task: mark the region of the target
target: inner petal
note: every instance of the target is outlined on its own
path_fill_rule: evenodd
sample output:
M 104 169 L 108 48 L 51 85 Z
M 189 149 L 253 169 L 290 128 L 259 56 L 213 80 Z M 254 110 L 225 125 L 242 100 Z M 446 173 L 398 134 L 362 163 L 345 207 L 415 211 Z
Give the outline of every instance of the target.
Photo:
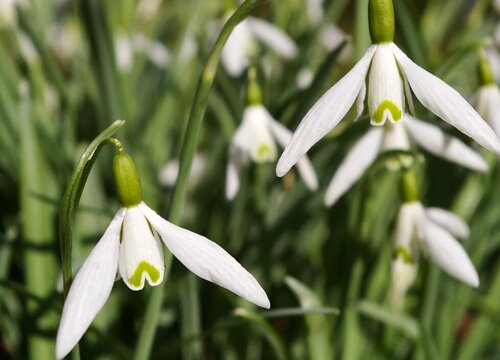
M 147 280 L 150 285 L 154 285 L 157 284 L 160 277 L 160 270 L 155 267 L 155 266 L 151 264 L 146 261 L 141 261 L 138 265 L 135 271 L 132 276 L 128 279 L 131 284 L 137 288 L 142 288 L 145 280 Z

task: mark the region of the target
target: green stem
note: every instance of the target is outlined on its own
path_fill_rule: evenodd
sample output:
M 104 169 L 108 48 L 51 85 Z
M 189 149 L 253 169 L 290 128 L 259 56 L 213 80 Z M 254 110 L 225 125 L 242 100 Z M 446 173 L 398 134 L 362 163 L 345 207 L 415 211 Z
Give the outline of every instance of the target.
M 265 0 L 246 0 L 234 13 L 225 24 L 208 57 L 199 79 L 190 114 L 184 142 L 181 150 L 179 174 L 174 191 L 168 218 L 174 223 L 178 223 L 182 214 L 190 170 L 197 146 L 203 120 L 208 101 L 208 96 L 214 81 L 223 47 L 236 25 L 249 15 L 254 8 Z M 164 290 L 164 285 L 153 290 L 147 305 L 145 318 L 139 336 L 134 355 L 134 359 L 149 359 L 159 319 Z M 171 260 L 171 254 L 166 256 L 167 262 Z M 162 284 L 167 283 L 166 275 Z

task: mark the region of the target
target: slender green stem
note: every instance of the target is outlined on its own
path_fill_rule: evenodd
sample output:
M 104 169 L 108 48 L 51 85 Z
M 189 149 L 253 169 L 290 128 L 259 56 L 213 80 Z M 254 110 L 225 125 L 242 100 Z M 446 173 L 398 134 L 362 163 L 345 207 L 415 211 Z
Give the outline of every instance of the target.
M 181 151 L 179 173 L 173 195 L 168 218 L 174 223 L 179 222 L 182 213 L 188 182 L 188 177 L 197 146 L 203 120 L 208 101 L 208 97 L 214 81 L 223 47 L 236 25 L 249 15 L 252 10 L 265 0 L 246 0 L 226 22 L 208 57 L 199 79 L 190 114 L 186 133 Z M 156 330 L 158 326 L 159 315 L 163 297 L 164 285 L 153 290 L 146 309 L 146 314 L 136 347 L 133 359 L 141 360 L 148 359 L 150 356 Z M 167 261 L 171 261 L 171 254 L 167 256 Z M 164 284 L 168 283 L 165 275 Z

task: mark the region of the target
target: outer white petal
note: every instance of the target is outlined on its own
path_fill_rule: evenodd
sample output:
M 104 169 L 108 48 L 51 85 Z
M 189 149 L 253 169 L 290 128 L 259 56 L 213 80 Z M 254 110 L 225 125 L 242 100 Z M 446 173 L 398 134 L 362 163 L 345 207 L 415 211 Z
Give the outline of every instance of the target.
M 411 254 L 416 254 L 417 249 L 414 242 L 417 232 L 417 225 L 424 214 L 424 210 L 422 204 L 416 201 L 417 202 L 406 203 L 402 204 L 399 211 L 394 236 L 394 245 L 396 248 L 400 246 L 407 250 Z
M 349 152 L 333 177 L 328 187 L 325 197 L 325 205 L 330 206 L 334 204 L 364 173 L 375 160 L 379 153 L 383 135 L 383 128 L 372 128 L 359 140 Z
M 459 93 L 441 80 L 423 69 L 410 60 L 395 44 L 391 44 L 397 60 L 405 74 L 415 95 L 422 104 L 445 121 L 473 139 L 485 148 L 500 155 L 500 139 L 496 136 L 494 132 L 475 110 L 467 102 Z
M 103 235 L 83 264 L 76 276 L 71 286 L 65 302 L 57 334 L 56 347 L 56 359 L 62 359 L 73 349 L 86 331 L 97 314 L 104 305 L 110 294 L 117 273 L 119 253 L 120 231 L 122 223 L 126 210 L 122 208 L 115 216 Z
M 417 272 L 417 265 L 414 263 L 408 263 L 400 256 L 392 261 L 391 268 L 391 286 L 390 290 L 391 296 L 391 304 L 394 308 L 399 310 L 402 306 L 408 289 L 412 286 L 416 278 Z
M 264 308 L 270 308 L 270 303 L 268 297 L 262 288 L 253 276 L 246 270 L 230 255 L 221 247 L 215 243 L 204 237 L 195 233 L 179 227 L 167 221 L 161 217 L 143 203 L 139 205 L 144 214 L 155 230 L 158 232 L 168 248 L 179 261 L 195 274 L 204 279 L 219 285 L 227 289 L 253 303 Z
M 151 230 L 148 223 L 139 206 L 135 206 L 127 209 L 122 228 L 122 242 L 120 246 L 120 250 L 119 269 L 122 279 L 130 289 L 135 291 L 143 289 L 146 279 L 151 286 L 157 286 L 162 282 L 164 274 L 164 263 L 162 247 L 159 239 Z
M 246 18 L 250 32 L 257 38 L 272 49 L 281 56 L 287 59 L 293 58 L 297 55 L 298 51 L 297 47 L 292 39 L 280 28 L 264 20 L 253 17 Z
M 417 119 L 409 115 L 405 115 L 404 122 L 405 126 L 416 143 L 432 154 L 474 170 L 483 172 L 488 170 L 488 165 L 481 155 L 465 144 L 460 140 L 446 134 L 439 128 L 429 123 Z
M 160 169 L 158 179 L 161 184 L 167 187 L 171 187 L 174 186 L 177 180 L 179 169 L 179 159 L 173 159 L 169 161 Z M 190 185 L 194 186 L 199 183 L 204 172 L 207 166 L 207 161 L 206 156 L 202 153 L 196 153 L 194 157 L 189 176 L 189 181 Z
M 308 157 L 304 155 L 297 163 L 297 169 L 305 184 L 311 191 L 316 191 L 318 188 L 318 181 L 316 173 Z M 272 118 L 270 120 L 270 127 L 277 141 L 282 147 L 286 147 L 293 135 L 293 133 L 283 125 Z
M 225 194 L 227 199 L 231 201 L 235 198 L 239 190 L 240 186 L 240 174 L 244 155 L 238 147 L 233 144 L 231 144 L 229 152 L 229 157 L 226 172 Z
M 371 125 L 383 125 L 388 119 L 392 122 L 397 122 L 401 121 L 404 111 L 404 97 L 403 82 L 390 44 L 384 44 L 378 46 L 372 60 L 371 67 L 369 72 L 368 95 L 368 105 L 370 113 Z
M 295 163 L 318 141 L 336 126 L 347 113 L 355 101 L 365 81 L 366 76 L 373 54 L 378 46 L 372 45 L 355 67 L 324 94 L 308 112 L 301 122 L 278 162 L 276 172 L 279 177 L 284 176 Z
M 384 136 L 383 143 L 381 148 L 381 152 L 395 150 L 406 151 L 410 150 L 410 143 L 407 132 L 404 125 L 401 123 L 395 123 L 393 124 L 389 123 L 384 126 Z
M 366 85 L 367 84 L 363 83 L 362 87 L 359 94 L 358 94 L 356 102 L 356 112 L 357 120 L 363 114 L 364 110 L 364 104 L 366 96 Z
M 440 226 L 445 229 L 453 235 L 459 238 L 465 239 L 469 237 L 470 233 L 469 227 L 465 221 L 453 213 L 449 211 L 439 208 L 426 208 L 426 213 L 429 218 L 433 221 Z
M 478 92 L 477 97 L 477 109 L 479 113 L 492 127 L 498 136 L 500 133 L 500 88 L 495 84 L 481 87 Z
M 254 161 L 258 163 L 262 163 L 274 161 L 276 157 L 276 146 L 270 130 L 269 121 L 270 116 L 264 106 L 260 105 L 251 105 L 246 108 L 243 115 L 243 119 L 233 138 L 233 143 Z
M 226 70 L 230 75 L 235 76 L 241 75 L 248 65 L 248 49 L 251 45 L 252 39 L 246 21 L 244 20 L 234 28 L 223 49 L 221 55 L 221 60 Z
M 323 8 L 323 0 L 307 0 L 307 9 L 309 18 L 312 23 L 316 25 L 320 23 L 323 18 L 324 11 Z
M 419 230 L 421 238 L 422 246 L 427 253 L 431 260 L 438 264 L 442 269 L 452 276 L 475 288 L 479 285 L 479 277 L 470 259 L 462 246 L 452 235 L 429 219 L 425 215 L 419 225 Z

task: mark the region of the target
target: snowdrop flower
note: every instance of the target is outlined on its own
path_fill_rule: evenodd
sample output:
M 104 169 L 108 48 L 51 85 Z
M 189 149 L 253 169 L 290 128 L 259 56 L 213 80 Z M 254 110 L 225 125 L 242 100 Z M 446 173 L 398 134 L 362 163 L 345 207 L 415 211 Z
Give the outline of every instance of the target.
M 256 55 L 258 48 L 258 42 L 261 42 L 272 49 L 280 56 L 286 59 L 294 58 L 298 52 L 297 47 L 292 39 L 282 30 L 276 26 L 264 20 L 253 17 L 248 17 L 236 26 L 229 37 L 222 51 L 221 58 L 223 64 L 228 73 L 233 76 L 239 76 L 250 64 L 250 58 Z
M 173 187 L 176 183 L 179 171 L 179 159 L 174 159 L 169 161 L 160 169 L 159 176 L 159 182 L 164 186 L 169 187 Z M 207 166 L 207 160 L 205 155 L 200 153 L 196 153 L 193 159 L 192 165 L 190 170 L 189 179 L 189 183 L 195 185 L 199 183 L 204 172 Z
M 383 127 L 375 127 L 370 130 L 360 139 L 354 145 L 334 175 L 328 187 L 325 197 L 325 206 L 331 206 L 359 180 L 376 159 L 381 152 L 394 150 L 409 151 L 414 144 L 437 156 L 476 171 L 487 171 L 488 165 L 481 155 L 469 147 L 460 140 L 445 133 L 438 127 L 409 115 L 405 113 L 403 122 L 397 123 L 388 123 Z
M 56 355 L 58 359 L 64 358 L 79 341 L 110 295 L 117 273 L 128 287 L 133 291 L 142 290 L 146 281 L 152 286 L 160 285 L 164 276 L 164 262 L 161 242 L 163 241 L 170 252 L 190 270 L 201 278 L 213 282 L 262 307 L 269 308 L 270 304 L 266 294 L 254 277 L 239 264 L 236 260 L 217 244 L 202 236 L 177 226 L 162 218 L 142 201 L 140 183 L 136 168 L 130 157 L 121 150 L 114 159 L 113 166 L 117 191 L 122 207 L 115 216 L 105 232 L 79 270 L 72 284 L 65 302 L 56 341 Z
M 17 21 L 16 8 L 16 4 L 20 2 L 17 0 L 4 0 L 0 1 L 0 26 L 10 27 L 16 25 Z
M 394 240 L 395 258 L 392 268 L 392 285 L 391 294 L 394 305 L 399 305 L 406 291 L 413 282 L 416 275 L 416 265 L 420 254 L 425 255 L 453 277 L 473 287 L 479 287 L 479 277 L 469 257 L 460 243 L 454 237 L 467 238 L 470 230 L 464 221 L 451 212 L 437 208 L 424 208 L 418 200 L 403 203 L 399 211 Z
M 476 108 L 483 118 L 491 125 L 498 136 L 500 136 L 500 90 L 498 86 L 495 82 L 490 62 L 484 53 L 481 51 L 478 67 L 481 84 L 476 97 Z
M 301 122 L 277 164 L 277 175 L 282 176 L 318 141 L 335 127 L 347 113 L 357 99 L 357 116 L 362 114 L 366 97 L 371 125 L 382 126 L 387 122 L 396 123 L 402 121 L 405 110 L 405 102 L 409 104 L 410 112 L 414 113 L 411 91 L 423 105 L 448 123 L 473 139 L 488 150 L 500 154 L 500 140 L 488 125 L 460 94 L 441 80 L 423 69 L 410 60 L 393 42 L 394 32 L 394 13 L 392 0 L 370 0 L 369 7 L 370 32 L 374 44 L 370 46 L 365 54 L 352 70 L 327 91 L 309 111 Z
M 275 161 L 276 157 L 276 146 L 275 142 L 284 147 L 290 140 L 293 133 L 272 117 L 272 116 L 262 104 L 254 104 L 247 107 L 244 111 L 242 123 L 234 134 L 230 147 L 229 154 L 229 160 L 226 173 L 226 199 L 233 200 L 239 191 L 240 183 L 240 173 L 242 165 L 249 159 L 257 163 L 263 163 Z M 305 156 L 297 162 L 298 171 L 307 187 L 314 192 L 318 187 L 318 181 L 315 172 L 309 159 Z
M 143 54 L 156 66 L 161 69 L 165 69 L 169 65 L 171 58 L 170 51 L 160 42 L 151 40 L 141 33 L 137 33 L 132 37 L 122 34 L 115 37 L 115 54 L 117 67 L 122 72 L 127 72 L 131 70 L 134 60 L 134 56 L 136 53 Z
M 323 3 L 324 0 L 306 0 L 307 2 L 307 12 L 310 20 L 312 24 L 316 25 L 320 23 L 324 16 Z

